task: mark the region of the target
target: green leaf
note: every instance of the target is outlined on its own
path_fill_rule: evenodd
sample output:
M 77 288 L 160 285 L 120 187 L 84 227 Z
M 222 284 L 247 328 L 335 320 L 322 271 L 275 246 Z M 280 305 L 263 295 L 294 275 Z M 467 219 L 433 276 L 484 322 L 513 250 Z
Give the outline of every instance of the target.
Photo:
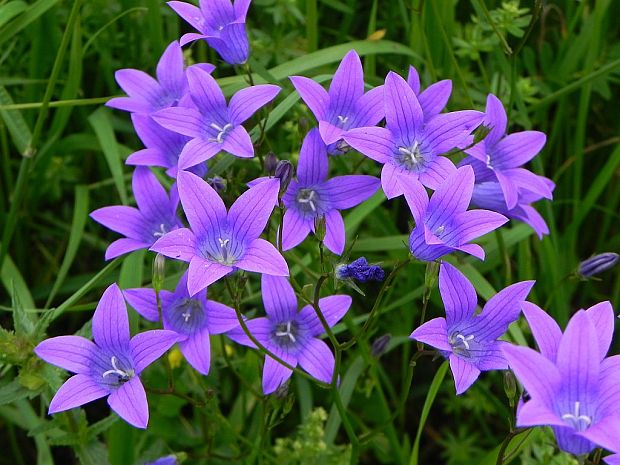
M 12 403 L 20 399 L 33 397 L 37 393 L 27 389 L 22 386 L 17 379 L 15 379 L 4 386 L 0 387 L 0 405 L 4 405 Z
M 31 5 L 18 16 L 2 27 L 0 27 L 0 46 L 6 41 L 12 38 L 20 31 L 38 19 L 42 15 L 56 4 L 60 0 L 39 0 Z
M 0 115 L 8 129 L 13 142 L 21 154 L 25 153 L 32 136 L 31 132 L 21 113 L 17 110 L 8 110 L 0 109 Z M 6 105 L 12 105 L 14 102 L 5 87 L 0 86 L 0 107 Z
M 4 26 L 5 24 L 19 14 L 26 10 L 28 6 L 24 1 L 19 0 L 17 1 L 13 1 L 6 4 L 0 6 L 0 27 Z
M 25 309 L 35 309 L 35 304 L 28 287 L 21 274 L 15 265 L 10 256 L 7 255 L 4 261 L 4 263 L 0 272 L 0 279 L 3 285 L 12 299 L 17 299 Z

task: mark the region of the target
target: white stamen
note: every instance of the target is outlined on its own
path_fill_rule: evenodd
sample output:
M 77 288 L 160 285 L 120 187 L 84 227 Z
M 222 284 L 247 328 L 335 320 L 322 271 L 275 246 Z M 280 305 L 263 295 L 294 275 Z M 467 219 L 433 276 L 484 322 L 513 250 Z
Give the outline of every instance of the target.
M 460 334 L 459 333 L 456 337 L 456 339 L 459 339 L 462 343 L 464 347 L 468 350 L 470 349 L 470 346 L 468 341 L 470 341 L 474 339 L 474 335 L 470 335 L 466 337 Z
M 345 124 L 348 120 L 348 116 L 344 116 L 338 115 L 337 118 L 341 126 Z
M 291 321 L 288 321 L 286 325 L 286 331 L 276 331 L 275 334 L 276 336 L 280 337 L 287 336 L 293 343 L 297 342 L 295 337 L 291 332 Z
M 437 236 L 441 235 L 445 230 L 445 225 L 442 225 L 436 229 L 434 233 Z
M 423 160 L 419 148 L 419 144 L 416 140 L 411 147 L 402 147 L 402 146 L 398 148 L 399 152 L 400 153 L 408 158 L 407 161 L 413 165 L 415 165 Z
M 103 378 L 111 374 L 115 374 L 121 377 L 122 378 L 131 378 L 133 374 L 131 370 L 126 372 L 118 368 L 117 363 L 117 358 L 114 356 L 111 357 L 111 362 L 113 369 L 105 372 L 102 375 Z
M 224 262 L 228 262 L 228 245 L 230 241 L 230 239 L 226 239 L 218 238 L 222 255 L 222 258 Z
M 592 421 L 591 417 L 584 415 L 580 415 L 580 402 L 576 401 L 574 404 L 574 412 L 572 413 L 562 415 L 562 420 L 571 422 L 573 427 L 578 431 L 582 431 L 586 429 L 591 425 Z M 586 423 L 583 429 L 582 427 L 582 422 Z
M 232 128 L 232 124 L 228 123 L 221 127 L 215 123 L 210 123 L 210 127 L 218 131 L 217 137 L 215 138 L 209 138 L 208 140 L 212 142 L 222 143 L 224 135 L 226 134 L 228 130 Z
M 166 234 L 165 225 L 163 224 L 159 224 L 160 230 L 153 233 L 153 236 L 156 237 L 160 237 Z
M 315 191 L 311 190 L 305 192 L 307 192 L 307 197 L 300 196 L 298 199 L 299 202 L 303 204 L 308 204 L 313 212 L 316 212 L 316 206 L 314 201 Z
M 493 169 L 493 167 L 491 163 L 491 159 L 490 155 L 486 155 L 486 164 L 487 168 L 492 169 Z
M 191 316 L 191 313 L 189 311 L 185 311 L 187 312 L 182 313 L 183 318 L 186 324 L 188 322 Z

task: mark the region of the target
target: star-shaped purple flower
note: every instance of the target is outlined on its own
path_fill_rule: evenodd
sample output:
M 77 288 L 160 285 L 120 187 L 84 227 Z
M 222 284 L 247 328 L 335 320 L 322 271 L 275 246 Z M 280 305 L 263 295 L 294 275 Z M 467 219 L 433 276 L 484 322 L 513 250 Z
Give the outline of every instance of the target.
M 419 75 L 415 67 L 410 66 L 408 75 L 407 82 L 417 97 L 426 122 L 427 122 L 442 111 L 445 107 L 451 94 L 452 88 L 452 80 L 442 80 L 432 84 L 422 92 Z
M 49 408 L 50 414 L 70 409 L 109 395 L 108 404 L 118 415 L 130 424 L 139 428 L 146 428 L 149 416 L 146 394 L 139 376 L 144 369 L 167 351 L 177 340 L 177 335 L 174 331 L 160 330 L 147 331 L 130 338 L 129 326 L 126 305 L 120 290 L 115 283 L 107 288 L 97 306 L 92 321 L 92 330 L 95 343 L 80 336 L 60 336 L 44 340 L 33 350 L 42 360 L 76 374 L 63 384 L 52 399 Z
M 170 198 L 153 173 L 146 167 L 137 167 L 132 178 L 132 187 L 138 208 L 126 206 L 110 206 L 97 209 L 90 214 L 91 218 L 106 227 L 127 237 L 112 242 L 106 250 L 105 259 L 108 260 L 132 251 L 150 247 L 163 235 L 182 226 L 182 224 L 176 214 L 179 199 L 175 187 L 171 188 Z
M 239 326 L 235 310 L 221 303 L 211 300 L 207 300 L 207 293 L 206 289 L 190 297 L 187 287 L 187 272 L 180 279 L 174 292 L 163 290 L 159 293 L 164 328 L 175 332 L 178 336 L 180 349 L 190 365 L 203 375 L 208 375 L 210 367 L 210 335 L 225 333 Z M 124 290 L 124 294 L 128 303 L 147 320 L 155 322 L 159 320 L 159 316 L 155 289 L 136 288 Z
M 127 93 L 128 97 L 113 98 L 106 103 L 107 106 L 117 109 L 135 113 L 150 114 L 162 109 L 177 105 L 187 91 L 187 82 L 182 50 L 178 42 L 174 41 L 167 47 L 159 61 L 156 70 L 156 79 L 142 71 L 134 69 L 120 69 L 115 74 L 116 80 L 120 87 Z M 215 67 L 210 64 L 192 65 L 210 73 Z
M 355 50 L 351 50 L 344 57 L 334 75 L 328 92 L 319 84 L 311 79 L 301 76 L 293 76 L 289 78 L 304 101 L 319 122 L 319 129 L 322 139 L 328 146 L 328 152 L 333 155 L 344 153 L 351 149 L 342 139 L 343 134 L 350 129 L 367 126 L 373 126 L 379 123 L 385 115 L 383 101 L 383 86 L 378 86 L 364 94 L 364 83 L 363 70 L 360 58 Z
M 303 241 L 310 232 L 314 230 L 314 222 L 317 217 L 324 216 L 326 223 L 325 246 L 334 253 L 339 255 L 343 253 L 345 242 L 345 232 L 344 223 L 339 210 L 355 207 L 373 195 L 380 186 L 379 179 L 366 175 L 352 175 L 340 176 L 328 179 L 328 162 L 327 149 L 315 127 L 305 136 L 300 153 L 297 171 L 297 180 L 291 180 L 288 188 L 282 199 L 287 209 L 284 216 L 282 248 L 287 251 Z
M 306 305 L 298 313 L 298 304 L 294 290 L 286 278 L 263 275 L 261 279 L 261 289 L 264 306 L 267 316 L 248 320 L 247 325 L 249 330 L 259 343 L 279 358 L 294 367 L 298 365 L 313 377 L 325 383 L 331 383 L 335 363 L 334 356 L 326 343 L 317 337 L 324 333 L 324 328 L 312 305 Z M 263 370 L 262 386 L 264 394 L 271 394 L 290 377 L 293 371 L 266 355 Z M 334 295 L 319 299 L 319 307 L 329 326 L 333 326 L 347 313 L 352 301 L 351 296 L 341 295 Z M 255 348 L 255 345 L 242 329 L 238 328 L 227 335 L 240 344 Z
M 196 40 L 204 39 L 212 48 L 216 50 L 223 60 L 230 64 L 242 64 L 246 62 L 249 56 L 249 45 L 246 28 L 246 17 L 251 0 L 235 0 L 234 4 L 229 0 L 199 0 L 200 8 L 181 1 L 171 1 L 167 4 L 180 16 L 200 33 L 189 33 L 182 36 L 180 42 L 182 46 Z
M 268 84 L 252 86 L 241 90 L 234 94 L 227 105 L 225 97 L 215 79 L 209 74 L 199 69 L 189 68 L 187 72 L 190 97 L 196 108 L 184 107 L 166 108 L 153 115 L 153 119 L 166 128 L 191 138 L 180 154 L 178 168 L 184 170 L 212 157 L 222 150 L 238 157 L 250 158 L 254 156 L 254 148 L 249 134 L 242 124 L 254 114 L 258 109 L 274 99 L 281 89 L 277 86 Z
M 604 309 L 592 313 L 580 310 L 570 320 L 564 333 L 558 336 L 552 325 L 545 324 L 545 333 L 550 329 L 557 335 L 551 337 L 547 334 L 537 342 L 544 354 L 525 347 L 506 345 L 502 349 L 510 367 L 529 394 L 531 399 L 521 405 L 517 417 L 517 426 L 527 427 L 541 425 L 552 426 L 560 449 L 577 455 L 588 454 L 598 445 L 613 452 L 620 452 L 620 443 L 617 436 L 620 426 L 620 355 L 604 359 L 601 355 L 607 352 L 611 339 L 607 337 L 605 343 L 597 333 L 599 325 L 595 324 L 593 315 L 604 316 L 608 311 Z M 610 324 L 613 331 L 613 316 Z
M 435 190 L 451 174 L 455 171 L 455 166 L 450 160 L 442 155 L 452 149 L 458 147 L 468 139 L 473 129 L 481 123 L 484 117 L 483 113 L 471 110 L 460 111 L 436 115 L 427 122 L 418 98 L 413 90 L 401 76 L 390 72 L 386 78 L 384 89 L 385 95 L 386 128 L 372 127 L 353 129 L 343 135 L 344 140 L 354 148 L 375 161 L 383 164 L 381 178 L 383 190 L 389 199 L 404 193 L 397 178 L 402 177 L 409 183 L 421 182 L 425 186 Z
M 471 167 L 465 166 L 458 169 L 445 180 L 436 190 L 429 201 L 425 188 L 418 182 L 411 183 L 406 180 L 401 186 L 416 223 L 411 233 L 409 242 L 411 252 L 418 260 L 432 261 L 454 251 L 461 251 L 472 255 L 480 259 L 484 259 L 484 251 L 479 245 L 467 243 L 497 228 L 507 222 L 507 218 L 496 212 L 485 210 L 467 210 L 472 194 L 474 183 L 474 175 Z
M 439 287 L 447 318 L 435 318 L 425 323 L 410 334 L 411 338 L 437 348 L 449 361 L 455 382 L 457 395 L 466 391 L 475 381 L 482 371 L 497 370 L 504 370 L 508 368 L 508 364 L 501 351 L 501 347 L 506 343 L 497 339 L 507 331 L 509 325 L 518 319 L 521 311 L 521 303 L 526 299 L 535 281 L 525 281 L 514 284 L 500 291 L 487 302 L 480 314 L 476 314 L 477 296 L 474 288 L 464 275 L 453 266 L 445 262 L 441 264 L 439 276 Z
M 537 131 L 524 131 L 506 135 L 507 116 L 501 101 L 492 94 L 488 94 L 485 115 L 483 124 L 491 129 L 487 136 L 476 145 L 466 150 L 468 157 L 461 161 L 460 166 L 467 164 L 473 166 L 476 177 L 476 183 L 491 182 L 498 182 L 501 188 L 506 205 L 508 210 L 514 209 L 520 201 L 519 190 L 525 190 L 544 198 L 552 199 L 553 184 L 547 178 L 537 175 L 521 167 L 539 153 L 546 141 L 546 137 L 544 133 Z
M 242 194 L 233 204 L 228 212 L 221 198 L 207 182 L 190 173 L 182 171 L 178 174 L 178 189 L 183 208 L 191 229 L 185 228 L 178 229 L 163 236 L 150 249 L 168 257 L 189 262 L 188 290 L 191 297 L 214 282 L 237 269 L 280 276 L 288 276 L 288 267 L 283 257 L 271 243 L 259 237 L 266 225 L 277 200 L 279 185 L 279 179 L 270 179 L 252 187 Z

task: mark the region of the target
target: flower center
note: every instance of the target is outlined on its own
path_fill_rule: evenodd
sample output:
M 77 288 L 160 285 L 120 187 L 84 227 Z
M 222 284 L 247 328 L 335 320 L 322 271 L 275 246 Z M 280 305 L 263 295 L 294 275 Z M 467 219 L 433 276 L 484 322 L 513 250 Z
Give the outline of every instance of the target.
M 133 369 L 124 369 L 119 366 L 117 357 L 113 356 L 111 358 L 111 363 L 112 369 L 106 371 L 102 374 L 102 378 L 106 379 L 108 381 L 107 377 L 116 377 L 116 379 L 113 379 L 112 384 L 117 385 L 123 384 L 129 380 L 134 377 L 135 373 Z
M 222 128 L 217 123 L 212 123 L 211 122 L 210 127 L 218 131 L 217 136 L 214 138 L 209 138 L 208 140 L 212 142 L 221 143 L 223 143 L 223 139 L 224 137 L 230 129 L 234 126 L 230 123 L 225 124 Z
M 349 118 L 350 117 L 346 116 L 338 115 L 337 118 L 339 127 L 343 127 L 347 122 Z
M 438 237 L 440 237 L 445 231 L 445 225 L 441 225 L 434 231 L 434 235 Z
M 303 188 L 298 191 L 296 199 L 299 205 L 300 209 L 304 212 L 308 212 L 317 213 L 317 202 L 319 201 L 319 197 L 315 190 Z
M 487 154 L 486 157 L 486 167 L 492 170 L 494 169 L 491 163 L 491 159 L 490 155 Z
M 219 256 L 213 258 L 222 264 L 231 266 L 234 262 L 235 258 L 231 252 L 230 247 L 230 239 L 226 239 L 218 238 L 219 248 Z
M 574 404 L 574 408 L 573 412 L 562 415 L 561 419 L 568 423 L 576 430 L 580 432 L 586 430 L 590 426 L 592 422 L 592 418 L 588 415 L 580 414 L 580 402 L 576 401 Z
M 411 147 L 406 147 L 402 146 L 398 147 L 399 156 L 398 161 L 404 166 L 409 169 L 416 167 L 419 163 L 424 161 L 419 144 L 416 140 Z
M 299 333 L 297 324 L 293 321 L 290 321 L 276 325 L 275 330 L 273 334 L 276 341 L 279 345 L 284 346 L 290 346 L 294 345 L 297 341 L 298 333 Z
M 468 357 L 470 357 L 470 341 L 474 340 L 474 335 L 465 336 L 459 333 L 453 333 L 449 338 L 449 343 L 452 347 L 454 353 Z
M 159 230 L 156 230 L 153 234 L 154 237 L 161 237 L 167 233 L 168 231 L 166 230 L 165 223 L 164 225 L 163 223 L 159 225 Z

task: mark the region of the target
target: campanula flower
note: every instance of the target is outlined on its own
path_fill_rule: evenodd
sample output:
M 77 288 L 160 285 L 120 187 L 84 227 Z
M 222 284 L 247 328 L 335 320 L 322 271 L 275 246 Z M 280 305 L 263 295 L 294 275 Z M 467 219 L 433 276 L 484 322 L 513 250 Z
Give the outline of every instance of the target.
M 49 410 L 50 414 L 67 410 L 103 397 L 108 396 L 108 404 L 118 415 L 130 424 L 139 428 L 146 428 L 149 416 L 146 394 L 139 376 L 145 368 L 165 353 L 177 340 L 177 333 L 166 330 L 154 330 L 140 333 L 130 338 L 129 326 L 126 305 L 120 290 L 115 283 L 107 288 L 97 306 L 92 321 L 92 330 L 94 342 L 79 336 L 59 336 L 42 341 L 33 351 L 44 361 L 77 374 L 70 378 L 63 384 L 50 402 Z
M 419 182 L 434 190 L 450 175 L 455 171 L 455 166 L 450 160 L 442 155 L 465 142 L 469 138 L 471 133 L 483 120 L 484 114 L 477 111 L 469 110 L 440 114 L 425 123 L 425 116 L 415 93 L 402 77 L 390 71 L 386 78 L 384 87 L 385 97 L 386 127 L 368 127 L 349 130 L 343 136 L 345 141 L 354 148 L 373 160 L 383 164 L 381 179 L 383 190 L 389 199 L 403 194 L 399 177 L 405 178 L 405 184 Z
M 263 275 L 261 279 L 261 288 L 263 303 L 267 316 L 247 320 L 247 327 L 256 340 L 269 351 L 293 367 L 298 365 L 313 377 L 325 383 L 331 383 L 335 363 L 334 356 L 327 344 L 317 337 L 324 333 L 324 328 L 312 305 L 306 305 L 299 311 L 295 292 L 286 278 Z M 293 371 L 266 355 L 263 370 L 262 386 L 264 394 L 270 394 L 290 378 Z M 352 301 L 351 296 L 341 295 L 334 295 L 319 299 L 319 307 L 325 319 L 331 328 L 347 313 Z M 228 333 L 229 337 L 239 343 L 251 347 L 257 347 L 245 333 L 241 327 Z
M 268 84 L 252 86 L 242 89 L 233 95 L 228 105 L 220 87 L 211 75 L 200 69 L 189 68 L 186 73 L 189 85 L 189 95 L 195 107 L 177 107 L 164 109 L 152 115 L 153 119 L 168 129 L 191 138 L 179 156 L 179 169 L 184 170 L 212 157 L 222 150 L 238 157 L 250 158 L 254 156 L 254 148 L 249 133 L 241 124 L 247 120 L 260 108 L 275 98 L 281 89 L 277 86 Z
M 180 279 L 174 292 L 163 290 L 159 292 L 162 316 L 164 328 L 177 333 L 180 349 L 190 365 L 203 375 L 208 375 L 210 366 L 210 335 L 226 333 L 239 325 L 235 310 L 221 303 L 207 299 L 207 293 L 206 289 L 199 292 L 194 296 L 190 296 L 187 287 L 187 272 Z M 155 290 L 142 288 L 124 290 L 124 294 L 128 303 L 147 320 L 155 322 L 159 320 L 159 315 Z
M 465 166 L 458 169 L 445 180 L 436 190 L 429 201 L 426 191 L 420 183 L 404 181 L 401 186 L 415 221 L 415 225 L 410 236 L 410 251 L 418 260 L 432 261 L 456 250 L 470 254 L 480 259 L 484 259 L 484 251 L 478 244 L 470 244 L 469 241 L 496 229 L 506 222 L 507 218 L 496 212 L 485 210 L 467 210 L 474 186 L 474 175 L 471 167 Z
M 620 255 L 619 254 L 611 252 L 604 253 L 595 255 L 581 262 L 578 268 L 578 274 L 584 278 L 589 278 L 608 270 L 614 267 L 620 259 Z
M 176 214 L 179 199 L 175 187 L 171 188 L 170 197 L 157 180 L 154 174 L 146 167 L 137 167 L 132 178 L 132 187 L 138 208 L 126 206 L 108 206 L 93 211 L 90 215 L 95 221 L 112 230 L 126 236 L 111 243 L 106 251 L 105 258 L 108 260 L 132 251 L 150 247 L 163 235 L 182 226 L 182 224 Z
M 170 455 L 168 456 L 162 457 L 152 462 L 149 462 L 145 465 L 178 465 L 178 461 L 176 456 L 174 455 Z
M 361 282 L 374 281 L 381 281 L 384 279 L 385 273 L 381 267 L 377 265 L 370 265 L 365 257 L 361 257 L 348 264 L 342 264 L 337 266 L 335 272 L 337 279 L 342 280 L 353 279 Z
M 324 241 L 325 246 L 334 253 L 339 255 L 343 252 L 345 243 L 345 232 L 344 223 L 339 210 L 351 208 L 361 203 L 373 195 L 380 186 L 379 179 L 369 175 L 354 175 L 338 176 L 328 180 L 328 162 L 327 149 L 315 127 L 306 135 L 301 148 L 297 170 L 297 180 L 292 180 L 282 199 L 286 209 L 283 221 L 283 250 L 291 249 L 303 241 L 311 231 L 315 230 L 314 223 L 317 218 L 324 217 L 326 229 Z
M 185 2 L 177 1 L 171 1 L 167 4 L 182 18 L 200 33 L 189 33 L 182 36 L 180 42 L 182 46 L 193 41 L 203 39 L 214 49 L 215 49 L 224 61 L 230 64 L 242 64 L 246 62 L 249 56 L 249 45 L 246 28 L 246 17 L 251 0 L 235 0 L 234 4 L 229 0 L 199 0 L 200 8 Z
M 343 134 L 350 129 L 368 126 L 373 126 L 379 123 L 385 116 L 383 101 L 383 86 L 378 86 L 364 94 L 364 80 L 361 60 L 355 50 L 351 50 L 344 57 L 334 75 L 328 92 L 319 84 L 311 79 L 301 76 L 293 76 L 289 78 L 304 101 L 319 122 L 319 131 L 322 139 L 328 147 L 328 152 L 333 155 L 344 153 L 351 149 L 342 139 Z
M 514 209 L 519 202 L 519 190 L 529 191 L 543 198 L 552 199 L 553 188 L 549 185 L 547 178 L 535 174 L 521 167 L 538 154 L 546 142 L 546 135 L 539 131 L 524 131 L 506 135 L 507 119 L 506 113 L 500 100 L 492 94 L 488 94 L 485 116 L 483 124 L 491 129 L 488 134 L 482 141 L 464 151 L 469 155 L 459 165 L 469 164 L 473 167 L 476 177 L 476 183 L 489 182 L 499 182 L 508 210 Z
M 443 80 L 432 84 L 422 92 L 421 88 L 419 75 L 415 67 L 410 66 L 408 75 L 407 82 L 417 97 L 426 122 L 440 113 L 445 107 L 449 99 L 452 89 L 452 80 Z
M 159 110 L 177 105 L 187 92 L 187 82 L 182 51 L 178 42 L 174 41 L 167 47 L 159 61 L 156 70 L 156 79 L 142 71 L 133 69 L 123 69 L 116 71 L 115 78 L 120 87 L 126 92 L 128 96 L 113 98 L 105 104 L 110 107 L 134 113 L 150 114 Z M 197 67 L 209 73 L 216 67 L 210 64 L 197 64 L 189 68 Z
M 580 310 L 571 318 L 564 333 L 559 335 L 553 324 L 549 324 L 550 317 L 537 321 L 531 317 L 533 306 L 523 306 L 531 325 L 533 320 L 538 327 L 534 333 L 541 353 L 526 347 L 506 345 L 502 348 L 511 368 L 530 396 L 529 400 L 520 406 L 517 417 L 517 426 L 527 427 L 541 425 L 552 426 L 560 449 L 577 455 L 588 454 L 598 445 L 613 452 L 620 452 L 620 444 L 617 439 L 617 433 L 620 429 L 620 356 L 604 358 L 612 338 L 608 336 L 613 330 L 613 312 L 609 303 L 603 303 L 595 310 Z M 606 327 L 604 336 L 599 333 L 602 326 Z
M 221 198 L 209 184 L 195 175 L 181 170 L 178 175 L 178 191 L 183 208 L 191 229 L 185 228 L 178 229 L 163 236 L 150 249 L 168 257 L 181 260 L 189 263 L 187 288 L 191 296 L 238 268 L 243 270 L 279 276 L 288 276 L 288 267 L 284 259 L 274 246 L 264 239 L 259 238 L 265 227 L 275 205 L 279 189 L 279 180 L 269 179 L 250 188 L 235 201 L 228 212 Z
M 436 318 L 425 323 L 410 334 L 411 338 L 437 348 L 449 361 L 455 382 L 457 395 L 466 391 L 475 381 L 482 371 L 497 370 L 504 370 L 508 368 L 508 364 L 501 351 L 502 346 L 507 343 L 497 339 L 507 331 L 509 325 L 518 319 L 521 311 L 520 304 L 525 300 L 535 281 L 525 281 L 514 284 L 500 291 L 487 302 L 480 314 L 476 314 L 477 296 L 474 287 L 461 272 L 451 265 L 445 262 L 441 264 L 439 276 L 439 289 L 446 313 L 446 318 Z

